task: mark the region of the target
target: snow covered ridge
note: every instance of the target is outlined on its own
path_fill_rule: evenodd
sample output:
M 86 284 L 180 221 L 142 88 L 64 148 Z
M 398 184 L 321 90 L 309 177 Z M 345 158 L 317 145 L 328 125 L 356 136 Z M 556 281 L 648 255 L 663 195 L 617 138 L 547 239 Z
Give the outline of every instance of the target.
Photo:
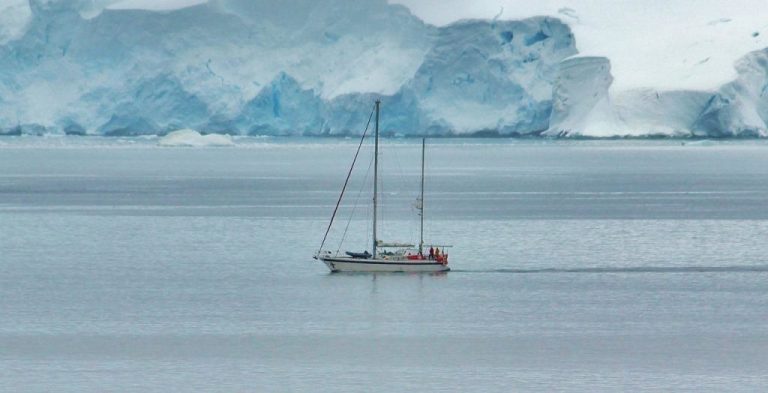
M 662 135 L 685 136 L 765 136 L 768 116 L 766 51 L 749 54 L 736 66 L 740 77 L 715 92 L 633 90 L 611 94 L 611 62 L 601 57 L 577 57 L 576 41 L 569 26 L 554 17 L 537 17 L 518 21 L 470 20 L 437 27 L 424 23 L 402 6 L 388 4 L 385 0 L 214 0 L 183 9 L 158 11 L 115 9 L 89 14 L 92 0 L 29 0 L 30 19 L 22 24 L 0 27 L 0 134 L 44 134 L 153 135 L 190 127 L 205 134 L 268 135 L 330 135 L 359 134 L 368 118 L 374 97 L 383 97 L 383 131 L 392 134 L 457 134 L 579 136 L 597 137 Z M 23 14 L 22 0 L 11 0 L 15 14 Z

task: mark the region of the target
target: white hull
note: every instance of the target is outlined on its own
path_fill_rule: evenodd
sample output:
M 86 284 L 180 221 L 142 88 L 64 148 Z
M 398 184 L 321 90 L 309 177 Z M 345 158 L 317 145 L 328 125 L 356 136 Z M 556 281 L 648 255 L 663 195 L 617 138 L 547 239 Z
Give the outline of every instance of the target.
M 361 259 L 342 257 L 321 257 L 320 260 L 324 262 L 332 272 L 413 272 L 422 273 L 445 272 L 450 271 L 449 267 L 438 262 L 426 260 L 416 261 L 398 261 L 375 259 Z

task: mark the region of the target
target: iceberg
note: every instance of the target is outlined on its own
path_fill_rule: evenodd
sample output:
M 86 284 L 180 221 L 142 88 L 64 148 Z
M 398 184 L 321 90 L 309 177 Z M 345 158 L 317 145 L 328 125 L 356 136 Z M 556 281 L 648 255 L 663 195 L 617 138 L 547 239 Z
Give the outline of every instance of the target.
M 184 129 L 171 132 L 158 140 L 158 146 L 169 147 L 210 147 L 231 146 L 235 145 L 230 135 L 220 135 L 216 134 L 202 135 L 197 131 L 189 129 Z

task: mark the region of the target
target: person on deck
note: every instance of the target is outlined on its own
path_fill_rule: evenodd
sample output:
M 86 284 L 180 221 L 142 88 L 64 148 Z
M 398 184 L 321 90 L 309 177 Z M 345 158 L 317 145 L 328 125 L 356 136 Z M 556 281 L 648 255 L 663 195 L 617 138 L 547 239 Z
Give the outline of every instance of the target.
M 430 247 L 429 252 L 429 259 L 432 260 L 433 260 L 435 255 L 434 252 L 434 248 L 432 247 Z
M 435 257 L 436 259 L 440 257 L 440 252 L 439 248 L 435 248 Z

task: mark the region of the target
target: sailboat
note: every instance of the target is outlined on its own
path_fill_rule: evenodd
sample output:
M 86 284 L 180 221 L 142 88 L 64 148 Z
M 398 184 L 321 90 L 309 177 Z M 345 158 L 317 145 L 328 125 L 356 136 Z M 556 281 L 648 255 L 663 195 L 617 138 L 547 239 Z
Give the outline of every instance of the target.
M 403 243 L 387 243 L 377 237 L 378 224 L 377 220 L 379 199 L 378 192 L 379 162 L 379 138 L 380 100 L 375 101 L 375 125 L 373 171 L 373 207 L 372 252 L 352 252 L 348 251 L 342 254 L 338 251 L 332 252 L 323 249 L 348 183 L 367 131 L 363 133 L 361 141 L 327 229 L 322 243 L 314 258 L 323 262 L 333 273 L 340 272 L 406 272 L 429 273 L 450 271 L 448 264 L 448 254 L 444 251 L 451 246 L 424 243 L 424 175 L 426 143 L 426 139 L 422 138 L 421 177 L 421 191 L 416 207 L 420 214 L 420 237 L 418 245 Z M 424 251 L 429 247 L 429 252 Z

